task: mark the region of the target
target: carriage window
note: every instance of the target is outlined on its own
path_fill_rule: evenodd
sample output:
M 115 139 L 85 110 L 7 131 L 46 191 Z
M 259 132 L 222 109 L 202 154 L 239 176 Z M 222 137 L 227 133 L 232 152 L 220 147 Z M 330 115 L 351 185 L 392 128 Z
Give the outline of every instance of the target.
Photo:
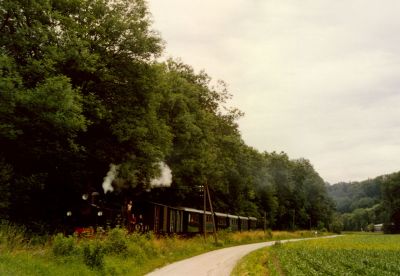
M 192 223 L 198 223 L 199 219 L 198 221 L 198 215 L 196 214 L 189 214 L 189 222 Z

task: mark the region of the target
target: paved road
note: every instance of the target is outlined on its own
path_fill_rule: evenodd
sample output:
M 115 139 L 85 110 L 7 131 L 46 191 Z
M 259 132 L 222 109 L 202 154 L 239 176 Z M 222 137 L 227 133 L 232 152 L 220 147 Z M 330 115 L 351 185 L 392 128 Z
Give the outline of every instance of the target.
M 250 252 L 260 248 L 273 245 L 276 242 L 273 241 L 269 242 L 265 242 L 245 245 L 237 246 L 216 250 L 177 262 L 171 264 L 147 274 L 149 276 L 229 276 L 237 262 L 239 260 Z M 294 239 L 281 241 L 282 243 L 302 240 L 313 239 L 315 238 L 307 238 L 305 239 Z M 327 236 L 330 237 L 337 237 L 335 236 Z

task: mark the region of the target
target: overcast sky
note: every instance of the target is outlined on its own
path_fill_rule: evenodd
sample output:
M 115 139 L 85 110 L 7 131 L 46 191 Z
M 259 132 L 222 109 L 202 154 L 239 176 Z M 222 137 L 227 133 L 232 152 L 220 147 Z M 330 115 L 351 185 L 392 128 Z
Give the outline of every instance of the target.
M 166 42 L 166 52 L 168 56 L 179 57 L 197 70 L 204 69 L 212 78 L 226 81 L 234 98 L 231 104 L 245 112 L 245 117 L 239 121 L 240 131 L 245 142 L 261 151 L 285 151 L 291 159 L 302 157 L 309 159 L 321 176 L 330 183 L 342 181 L 357 181 L 400 170 L 400 57 L 400 0 L 377 1 L 373 0 L 275 0 L 148 0 L 155 28 Z

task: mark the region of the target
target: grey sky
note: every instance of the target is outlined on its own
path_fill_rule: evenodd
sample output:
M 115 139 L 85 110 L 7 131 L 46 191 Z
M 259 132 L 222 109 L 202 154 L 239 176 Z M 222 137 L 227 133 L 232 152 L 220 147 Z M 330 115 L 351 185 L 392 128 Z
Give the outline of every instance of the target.
M 275 0 L 148 0 L 153 16 L 154 28 L 159 31 L 166 42 L 166 51 L 169 56 L 178 57 L 198 70 L 204 69 L 212 78 L 226 81 L 233 96 L 232 104 L 245 112 L 245 117 L 239 121 L 241 133 L 247 144 L 261 151 L 286 151 L 291 158 L 308 158 L 323 178 L 330 183 L 361 180 L 399 170 L 400 158 L 400 49 L 400 1 L 350 0 L 329 1 L 325 0 Z

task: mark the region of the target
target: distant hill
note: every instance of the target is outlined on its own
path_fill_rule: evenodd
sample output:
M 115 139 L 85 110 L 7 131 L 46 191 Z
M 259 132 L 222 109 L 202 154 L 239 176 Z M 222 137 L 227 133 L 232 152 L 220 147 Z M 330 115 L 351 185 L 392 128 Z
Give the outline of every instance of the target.
M 343 230 L 358 231 L 373 231 L 375 224 L 384 223 L 384 231 L 387 233 L 400 233 L 400 172 L 379 176 L 375 178 L 359 182 L 351 182 L 347 183 L 343 182 L 328 186 L 327 187 L 328 194 L 335 203 L 337 214 L 337 219 L 343 226 Z
M 328 195 L 333 199 L 336 204 L 336 208 L 339 213 L 350 213 L 354 210 L 360 208 L 369 208 L 381 202 L 381 185 L 387 176 L 385 175 L 359 182 L 341 182 L 327 187 Z

